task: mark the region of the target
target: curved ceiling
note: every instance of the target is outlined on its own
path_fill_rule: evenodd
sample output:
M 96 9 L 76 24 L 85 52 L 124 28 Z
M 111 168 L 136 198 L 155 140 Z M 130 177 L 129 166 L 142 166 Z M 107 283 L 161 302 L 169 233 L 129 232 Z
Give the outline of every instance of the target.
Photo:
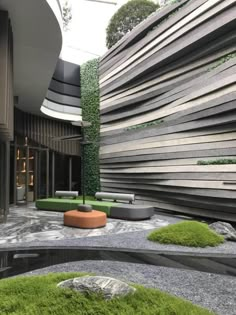
M 13 30 L 14 50 L 14 95 L 18 97 L 18 104 L 15 105 L 21 110 L 35 114 L 40 114 L 40 108 L 42 104 L 55 69 L 56 64 L 61 50 L 62 44 L 61 17 L 59 3 L 57 0 L 0 0 L 0 10 L 8 11 L 10 17 Z

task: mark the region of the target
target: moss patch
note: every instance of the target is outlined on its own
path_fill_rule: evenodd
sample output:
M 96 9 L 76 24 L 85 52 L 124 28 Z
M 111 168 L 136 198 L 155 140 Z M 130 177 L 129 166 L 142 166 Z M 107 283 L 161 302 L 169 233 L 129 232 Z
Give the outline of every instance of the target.
M 207 224 L 194 221 L 186 221 L 178 223 L 161 228 L 152 232 L 148 236 L 148 240 L 165 244 L 172 244 L 186 246 L 195 247 L 199 247 L 216 246 L 224 242 L 224 238 L 214 232 L 209 228 Z
M 184 300 L 170 295 L 154 289 L 148 289 L 140 286 L 136 286 L 137 290 L 135 294 L 120 298 L 108 301 L 104 301 L 102 297 L 94 294 L 86 296 L 77 292 L 67 289 L 56 288 L 56 284 L 67 279 L 84 275 L 80 273 L 55 273 L 42 276 L 20 277 L 2 280 L 0 283 L 0 306 L 1 314 L 8 315 L 8 314 L 21 315 L 35 315 L 39 314 L 48 315 L 93 315 L 97 314 L 102 315 L 134 315 L 132 314 L 143 315 L 209 315 L 213 313 Z

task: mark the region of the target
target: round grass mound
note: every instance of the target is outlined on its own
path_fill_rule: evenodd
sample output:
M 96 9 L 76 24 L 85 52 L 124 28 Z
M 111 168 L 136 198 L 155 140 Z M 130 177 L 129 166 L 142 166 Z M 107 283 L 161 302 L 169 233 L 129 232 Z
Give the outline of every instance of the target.
M 185 246 L 196 247 L 205 247 L 210 246 L 214 247 L 224 242 L 224 237 L 219 235 L 210 229 L 207 224 L 194 221 L 186 221 L 167 226 L 156 230 L 152 232 L 148 236 L 148 240 L 165 244 L 172 244 Z
M 154 289 L 148 289 L 141 286 L 135 286 L 138 290 L 133 294 L 125 296 L 127 297 L 118 298 L 107 301 L 103 299 L 101 295 L 84 295 L 69 289 L 58 288 L 56 285 L 60 282 L 70 278 L 84 276 L 84 274 L 78 273 L 56 273 L 40 276 L 19 277 L 8 279 L 0 280 L 0 306 L 1 314 L 8 315 L 8 314 L 21 315 L 35 315 L 39 314 L 48 315 L 93 315 L 97 314 L 102 315 L 126 315 L 136 314 L 139 315 L 168 315 L 172 314 L 179 315 L 209 315 L 214 313 L 200 307 L 196 306 L 189 302 Z

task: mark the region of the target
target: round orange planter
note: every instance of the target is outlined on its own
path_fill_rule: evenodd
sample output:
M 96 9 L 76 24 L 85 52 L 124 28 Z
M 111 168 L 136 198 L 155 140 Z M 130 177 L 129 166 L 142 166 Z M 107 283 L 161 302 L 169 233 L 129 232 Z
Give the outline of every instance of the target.
M 106 225 L 106 217 L 107 219 L 106 213 L 99 211 L 93 210 L 90 212 L 83 212 L 76 210 L 72 210 L 64 213 L 64 225 L 68 226 L 75 227 L 90 229 L 102 227 Z

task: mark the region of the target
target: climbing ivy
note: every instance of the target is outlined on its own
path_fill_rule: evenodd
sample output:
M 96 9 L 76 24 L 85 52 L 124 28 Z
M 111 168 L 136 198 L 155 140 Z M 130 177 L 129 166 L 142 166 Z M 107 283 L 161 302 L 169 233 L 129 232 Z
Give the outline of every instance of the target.
M 226 62 L 234 58 L 236 58 L 236 52 L 229 54 L 223 57 L 222 57 L 215 62 L 208 70 L 208 71 L 212 71 L 213 70 Z
M 93 195 L 100 190 L 100 183 L 99 160 L 99 135 L 100 131 L 99 100 L 99 79 L 98 72 L 99 64 L 97 58 L 88 62 L 81 66 L 81 101 L 83 121 L 88 121 L 93 124 L 89 127 L 85 127 L 84 130 L 86 140 L 93 142 L 84 146 L 85 154 L 85 193 L 88 195 Z
M 136 125 L 125 128 L 126 131 L 127 129 L 127 131 L 136 129 L 145 128 L 151 126 L 158 125 L 164 121 L 165 120 L 158 120 L 160 119 L 152 121 L 145 123 Z
M 197 164 L 200 165 L 215 165 L 230 164 L 236 164 L 236 159 L 225 159 L 221 158 L 223 159 L 210 160 L 206 161 L 207 160 L 201 160 L 197 161 Z

